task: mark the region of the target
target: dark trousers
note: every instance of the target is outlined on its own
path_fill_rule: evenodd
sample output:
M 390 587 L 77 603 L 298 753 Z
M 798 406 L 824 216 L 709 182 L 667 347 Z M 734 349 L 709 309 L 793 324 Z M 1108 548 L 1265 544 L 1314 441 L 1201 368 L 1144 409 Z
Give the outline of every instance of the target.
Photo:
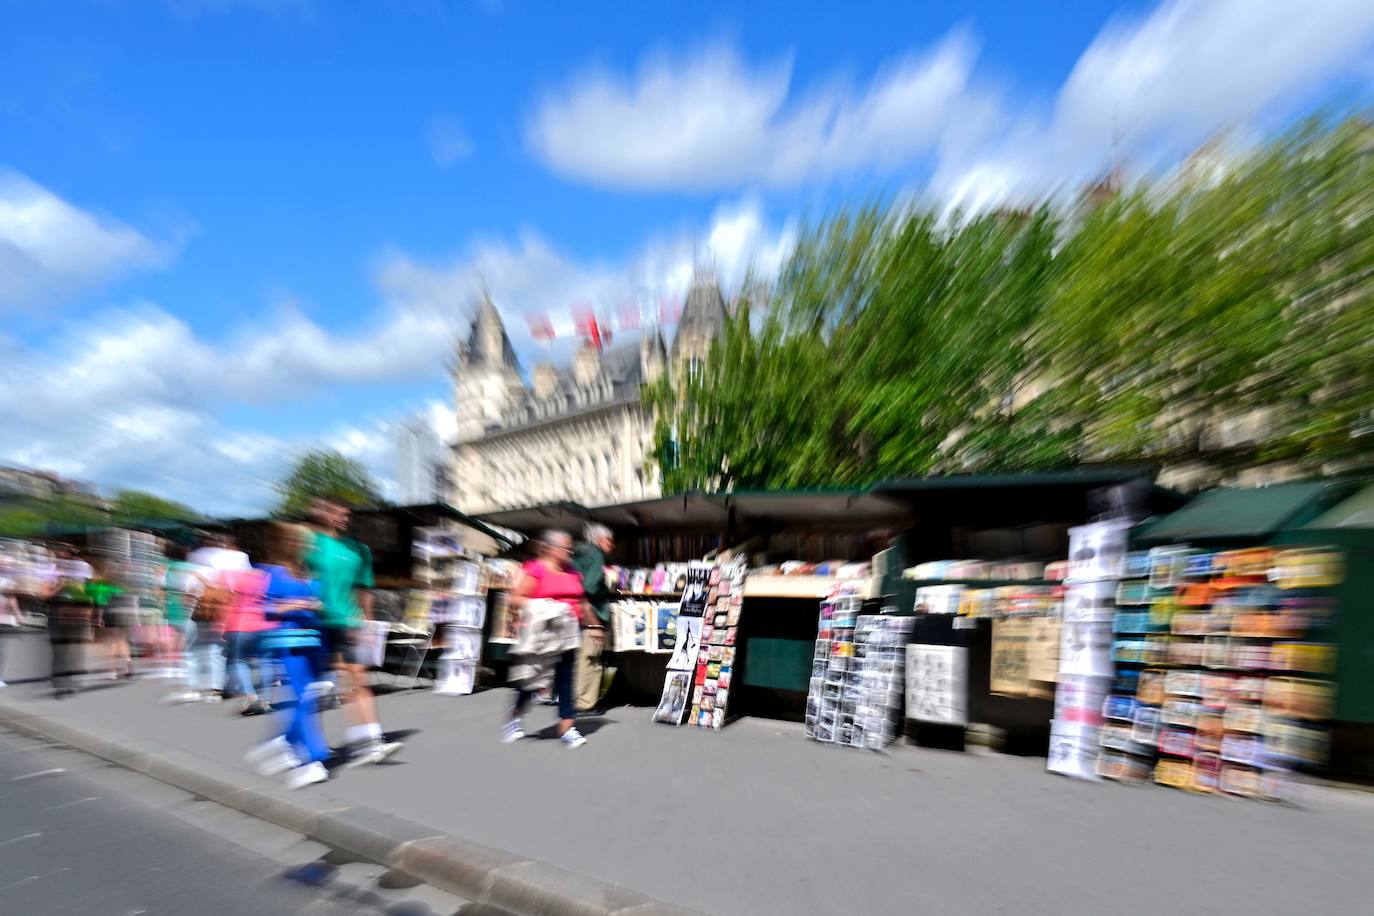
M 561 654 L 554 667 L 554 682 L 560 719 L 574 719 L 573 698 L 573 675 L 575 659 L 575 650 Z M 518 690 L 515 705 L 516 716 L 522 715 L 530 700 L 538 692 L 533 690 Z

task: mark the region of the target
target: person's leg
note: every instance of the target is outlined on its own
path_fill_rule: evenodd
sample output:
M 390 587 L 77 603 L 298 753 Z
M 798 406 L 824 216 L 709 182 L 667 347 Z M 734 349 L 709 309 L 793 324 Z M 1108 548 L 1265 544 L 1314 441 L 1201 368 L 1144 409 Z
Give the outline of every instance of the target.
M 572 686 L 575 654 L 572 650 L 561 655 L 555 666 L 555 682 L 560 720 L 558 730 L 559 736 L 563 735 L 571 729 L 574 723 L 573 692 Z
M 289 724 L 285 736 L 304 763 L 323 762 L 329 758 L 329 750 L 320 726 L 316 705 L 316 696 L 311 686 L 314 679 L 311 665 L 306 657 L 299 655 L 287 655 L 282 660 L 283 669 L 290 688 L 296 699 Z
M 503 726 L 501 738 L 503 743 L 512 743 L 523 738 L 524 734 L 521 722 L 521 718 L 530 701 L 539 692 L 535 690 L 527 690 L 516 688 L 515 700 L 508 719 Z
M 253 663 L 254 649 L 256 634 L 248 632 L 225 633 L 226 666 L 227 672 L 225 687 L 227 696 L 235 695 L 243 697 L 248 704 L 256 703 L 260 696 Z
M 588 628 L 582 632 L 580 644 L 576 654 L 575 687 L 575 709 L 580 712 L 594 709 L 599 701 L 603 670 L 602 663 L 602 655 L 604 647 L 604 630 L 596 628 Z
M 181 677 L 190 689 L 194 677 L 195 659 L 194 655 L 197 630 L 196 622 L 188 617 L 181 625 L 182 641 L 181 639 L 180 664 Z
M 225 681 L 225 667 L 222 641 L 217 638 L 212 638 L 207 647 L 207 652 L 211 698 L 215 700 L 221 699 Z
M 347 630 L 344 635 L 342 670 L 348 685 L 344 701 L 346 719 L 352 723 L 345 730 L 346 741 L 356 749 L 355 759 L 359 762 L 379 762 L 400 748 L 400 742 L 386 742 L 380 725 L 375 699 L 368 683 L 368 667 L 364 662 L 356 644 L 357 630 Z

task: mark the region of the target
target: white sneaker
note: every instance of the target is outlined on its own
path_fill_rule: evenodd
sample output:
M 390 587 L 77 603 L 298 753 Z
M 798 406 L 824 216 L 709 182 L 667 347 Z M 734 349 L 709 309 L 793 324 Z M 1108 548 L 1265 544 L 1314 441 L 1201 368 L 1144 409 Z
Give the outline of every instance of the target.
M 0 688 L 4 688 L 8 686 L 6 682 L 2 680 L 0 680 Z
M 570 749 L 579 748 L 587 743 L 586 738 L 574 727 L 570 727 L 561 737 L 561 741 Z
M 321 762 L 313 762 L 301 766 L 297 766 L 288 772 L 285 781 L 288 788 L 297 789 L 329 780 L 329 773 Z
M 213 691 L 208 691 L 201 697 L 202 701 L 214 704 L 222 702 L 222 696 L 220 693 Z
M 172 704 L 198 702 L 201 698 L 199 691 L 189 690 L 170 694 L 164 698 L 163 702 Z
M 250 749 L 245 758 L 261 776 L 272 776 L 301 767 L 303 763 L 292 750 L 288 742 L 283 737 L 278 737 Z
M 375 739 L 362 747 L 348 762 L 350 766 L 357 765 L 379 763 L 402 748 L 402 742 L 390 742 L 380 739 Z
M 507 744 L 516 742 L 526 737 L 519 719 L 512 719 L 505 724 L 502 731 L 501 742 Z

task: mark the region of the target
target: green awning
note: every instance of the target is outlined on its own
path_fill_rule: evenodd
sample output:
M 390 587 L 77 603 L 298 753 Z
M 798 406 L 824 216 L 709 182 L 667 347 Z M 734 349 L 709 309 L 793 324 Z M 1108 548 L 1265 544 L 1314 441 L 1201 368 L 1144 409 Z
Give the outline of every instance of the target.
M 1374 484 L 1365 487 L 1320 515 L 1305 527 L 1315 529 L 1346 528 L 1374 528 Z
M 1284 530 L 1303 526 L 1351 492 L 1357 484 L 1338 481 L 1311 481 L 1250 488 L 1225 488 L 1202 493 L 1181 509 L 1160 519 L 1137 532 L 1138 540 L 1148 544 L 1204 541 L 1254 541 L 1266 539 Z

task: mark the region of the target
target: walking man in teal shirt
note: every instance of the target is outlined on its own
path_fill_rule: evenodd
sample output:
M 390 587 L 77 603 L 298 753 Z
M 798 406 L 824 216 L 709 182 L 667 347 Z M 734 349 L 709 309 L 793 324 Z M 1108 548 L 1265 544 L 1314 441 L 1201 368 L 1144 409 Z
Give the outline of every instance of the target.
M 340 503 L 326 499 L 316 499 L 310 510 L 313 539 L 305 556 L 306 565 L 318 582 L 321 596 L 321 640 L 343 680 L 339 686 L 342 693 L 347 726 L 345 736 L 349 749 L 350 763 L 377 763 L 399 750 L 401 743 L 385 741 L 378 719 L 375 698 L 368 684 L 368 667 L 358 648 L 358 633 L 371 611 L 372 557 L 366 546 L 342 537 L 349 520 L 349 509 Z

